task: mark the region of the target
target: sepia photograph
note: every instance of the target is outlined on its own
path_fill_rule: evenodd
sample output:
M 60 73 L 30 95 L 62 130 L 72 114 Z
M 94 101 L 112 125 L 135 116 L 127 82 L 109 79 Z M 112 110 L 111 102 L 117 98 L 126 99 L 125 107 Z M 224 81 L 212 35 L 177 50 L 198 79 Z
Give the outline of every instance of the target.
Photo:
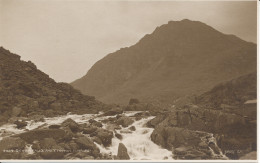
M 258 0 L 223 1 L 171 0 L 166 1 L 154 0 L 27 0 L 0 0 L 0 162 L 6 162 L 14 160 L 27 161 L 61 160 L 78 161 L 92 161 L 96 160 L 111 161 L 116 160 L 127 161 L 152 161 L 171 162 L 200 160 L 209 161 L 223 161 L 246 160 L 257 161 L 257 6 Z

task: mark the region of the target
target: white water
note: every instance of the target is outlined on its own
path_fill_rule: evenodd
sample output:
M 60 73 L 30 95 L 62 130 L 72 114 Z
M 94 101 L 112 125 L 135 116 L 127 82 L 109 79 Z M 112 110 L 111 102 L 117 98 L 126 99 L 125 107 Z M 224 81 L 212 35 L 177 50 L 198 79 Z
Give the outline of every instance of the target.
M 136 121 L 130 126 L 128 128 L 135 125 L 136 131 L 132 131 L 132 133 L 120 133 L 120 130 L 116 130 L 118 134 L 119 132 L 123 137 L 122 141 L 115 137 L 112 139 L 112 143 L 111 147 L 106 148 L 100 145 L 97 146 L 101 149 L 99 150 L 104 153 L 113 155 L 117 155 L 119 143 L 123 143 L 126 147 L 128 151 L 129 157 L 130 155 L 131 160 L 155 160 L 172 159 L 172 152 L 167 150 L 168 149 L 163 149 L 151 141 L 150 136 L 154 129 L 145 127 L 144 126 L 147 122 L 148 121 L 154 117 L 149 117 L 149 118 Z M 120 129 L 123 130 L 127 130 L 125 129 Z

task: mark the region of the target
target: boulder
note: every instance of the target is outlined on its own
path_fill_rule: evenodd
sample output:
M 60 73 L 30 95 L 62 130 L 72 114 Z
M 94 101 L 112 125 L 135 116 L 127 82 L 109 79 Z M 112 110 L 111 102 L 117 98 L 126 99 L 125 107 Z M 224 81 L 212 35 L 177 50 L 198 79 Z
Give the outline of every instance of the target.
M 92 126 L 101 127 L 103 126 L 102 123 L 92 119 L 90 119 L 89 122 Z
M 162 114 L 161 114 L 157 116 L 151 120 L 147 122 L 147 127 L 155 128 L 155 126 L 162 122 L 164 119 L 165 121 L 166 115 Z
M 96 148 L 96 147 L 93 141 L 87 137 L 85 136 L 81 137 L 77 138 L 79 139 L 74 140 L 77 145 L 82 149 L 92 150 Z
M 20 138 L 18 137 L 7 137 L 0 141 L 0 159 L 20 159 L 22 154 L 23 153 L 18 151 L 25 149 L 26 142 Z M 17 151 L 19 152 L 14 152 Z
M 120 117 L 117 121 L 117 124 L 120 125 L 124 126 L 122 127 L 127 127 L 132 124 L 133 124 L 134 120 L 133 121 L 130 117 L 124 116 Z
M 136 130 L 135 126 L 131 126 L 129 129 L 132 131 L 135 131 Z
M 202 141 L 201 139 L 201 135 L 200 135 L 195 131 L 190 130 L 176 127 L 163 127 L 159 125 L 155 128 L 155 129 L 151 135 L 151 140 L 157 144 L 161 146 L 170 150 L 174 147 L 185 146 L 197 147 L 199 143 L 203 142 Z
M 67 153 L 63 148 L 58 145 L 54 145 L 56 146 L 52 146 L 51 149 L 47 149 L 46 151 L 42 152 L 40 152 L 40 156 L 44 159 L 48 159 L 52 160 L 57 159 L 64 159 L 65 154 Z
M 97 130 L 97 127 L 90 125 L 88 126 L 87 126 L 82 129 L 84 135 L 85 134 L 91 134 Z
M 66 132 L 64 130 L 58 129 L 35 129 L 37 130 L 32 130 L 18 135 L 18 137 L 19 137 L 29 143 L 33 143 L 31 142 L 38 140 L 38 141 L 42 140 L 46 138 L 52 138 L 56 140 L 56 141 L 60 140 L 64 140 L 66 137 Z
M 61 159 L 65 157 L 63 156 L 67 153 L 64 151 L 64 148 L 58 145 L 57 145 L 56 141 L 52 138 L 44 138 L 44 139 L 40 141 L 40 149 L 44 151 L 43 152 L 39 152 L 40 156 L 44 159 Z
M 111 131 L 100 128 L 98 128 L 95 132 L 91 134 L 91 136 L 95 136 L 99 138 L 102 142 L 102 144 L 106 147 L 110 145 L 111 145 L 112 140 L 113 136 L 113 132 Z
M 78 124 L 73 120 L 70 118 L 67 119 L 63 122 L 62 122 L 61 126 L 64 127 L 69 127 L 70 128 L 72 132 L 79 132 L 80 131 L 80 127 L 79 124 Z
M 20 120 L 14 122 L 14 124 L 16 124 L 18 129 L 25 128 L 23 127 L 27 126 L 27 122 L 23 121 L 18 121 Z
M 122 114 L 123 112 L 123 110 L 121 108 L 117 107 L 118 108 L 114 108 L 110 110 L 105 112 L 103 115 L 106 116 L 113 116 L 118 114 Z
M 81 137 L 75 140 L 75 142 L 78 146 L 80 150 L 84 150 L 87 157 L 87 155 L 89 155 L 94 157 L 95 158 L 99 157 L 100 155 L 100 151 L 97 146 L 96 146 L 92 140 L 87 137 L 83 136 L 85 137 Z
M 51 149 L 52 147 L 57 145 L 56 141 L 52 138 L 44 138 L 44 139 L 40 141 L 40 145 L 41 149 Z
M 62 126 L 60 125 L 51 125 L 50 124 L 49 129 L 58 129 Z
M 130 160 L 130 158 L 127 152 L 127 149 L 123 143 L 119 143 L 118 150 L 117 158 L 120 160 Z
M 120 130 L 122 128 L 117 124 L 109 123 L 106 125 L 106 129 L 112 131 L 116 130 Z

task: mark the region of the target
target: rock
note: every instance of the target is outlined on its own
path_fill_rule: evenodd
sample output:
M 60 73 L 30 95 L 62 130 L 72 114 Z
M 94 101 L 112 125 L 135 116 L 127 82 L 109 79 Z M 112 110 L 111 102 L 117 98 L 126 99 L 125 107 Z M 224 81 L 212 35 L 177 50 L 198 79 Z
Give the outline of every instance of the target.
M 63 122 L 62 122 L 61 126 L 64 127 L 69 127 L 70 128 L 72 132 L 79 132 L 80 131 L 79 124 L 78 124 L 73 120 L 70 118 L 68 118 L 68 119 Z
M 91 123 L 92 126 L 101 127 L 103 126 L 102 123 L 92 119 L 91 120 L 90 118 L 89 123 Z
M 20 152 L 14 152 L 14 151 L 18 150 L 23 150 L 25 148 L 26 142 L 20 138 L 18 137 L 7 137 L 0 141 L 0 159 L 20 159 L 22 153 Z
M 130 160 L 130 158 L 127 152 L 127 149 L 123 143 L 119 143 L 118 150 L 117 158 L 121 160 Z
M 148 112 L 146 111 L 144 112 L 140 112 L 135 114 L 134 116 L 136 121 L 140 120 L 144 118 L 146 118 L 152 115 Z
M 120 125 L 124 126 L 122 127 L 127 127 L 133 123 L 135 121 L 133 120 L 129 117 L 125 116 L 120 117 L 117 121 L 117 124 Z
M 76 151 L 78 148 L 79 150 L 79 148 L 78 144 L 73 141 L 69 143 L 69 149 L 73 151 Z
M 43 152 L 39 152 L 41 157 L 45 159 L 62 159 L 66 153 L 64 150 L 63 152 L 64 148 L 58 145 L 57 145 L 56 141 L 52 138 L 44 138 L 44 139 L 40 141 L 40 149 L 44 151 Z
M 37 130 L 33 130 L 17 135 L 17 136 L 29 143 L 33 143 L 31 142 L 38 140 L 38 141 L 42 140 L 46 138 L 52 138 L 57 141 L 62 140 L 64 140 L 66 137 L 66 132 L 64 130 L 58 129 L 35 129 Z
M 57 145 L 55 140 L 52 138 L 44 138 L 44 139 L 40 141 L 40 145 L 41 149 L 51 149 L 52 147 Z
M 18 121 L 20 120 L 14 122 L 14 124 L 16 124 L 18 129 L 20 129 L 26 126 L 27 126 L 27 122 L 23 121 Z
M 129 129 L 132 131 L 135 131 L 136 130 L 135 126 L 131 126 Z
M 75 142 L 79 147 L 80 149 L 85 151 L 86 155 L 89 155 L 94 157 L 95 158 L 99 157 L 100 153 L 100 151 L 97 147 L 92 140 L 84 136 L 85 137 L 81 137 L 75 140 Z
M 208 157 L 207 153 L 200 151 L 193 147 L 189 146 L 181 146 L 177 148 L 176 147 L 173 151 L 174 155 L 177 159 L 201 159 L 199 160 L 209 158 L 209 155 Z
M 122 128 L 117 124 L 108 123 L 106 126 L 106 129 L 112 131 L 116 130 L 120 130 Z
M 152 133 L 151 136 L 151 140 L 157 144 L 161 146 L 170 150 L 174 147 L 185 146 L 197 147 L 200 142 L 202 141 L 199 134 L 194 131 L 186 129 L 175 127 L 165 127 L 158 125 Z
M 164 119 L 165 121 L 166 115 L 162 114 L 157 116 L 151 120 L 147 122 L 147 127 L 150 127 L 155 128 L 155 126 L 162 122 Z
M 106 116 L 113 116 L 118 114 L 122 114 L 123 112 L 123 110 L 121 108 L 117 107 L 118 108 L 114 108 L 110 110 L 105 112 L 103 115 Z
M 123 136 L 121 134 L 117 133 L 115 133 L 115 137 L 116 137 L 120 140 L 124 139 L 123 138 Z
M 83 134 L 90 134 L 96 131 L 97 129 L 97 127 L 95 126 L 90 125 L 86 124 L 80 125 L 81 129 L 82 127 Z
M 49 129 L 58 129 L 62 126 L 60 125 L 51 125 L 50 124 Z
M 92 140 L 100 145 L 102 145 L 102 140 L 98 137 L 94 136 L 92 139 Z
M 101 139 L 103 145 L 106 147 L 110 145 L 112 141 L 113 136 L 113 132 L 100 128 L 99 128 L 90 136 L 95 136 L 99 138 L 100 138 L 100 141 Z
M 92 150 L 96 148 L 96 147 L 93 141 L 87 137 L 85 136 L 79 138 L 73 141 L 75 141 L 75 142 L 80 148 L 85 149 Z
M 19 116 L 21 114 L 22 110 L 20 107 L 13 107 L 12 112 L 12 116 L 15 117 Z
M 54 145 L 56 146 L 51 146 L 53 147 L 45 152 L 40 152 L 40 156 L 44 159 L 53 159 L 51 160 L 56 159 L 63 159 L 66 153 L 64 149 L 58 145 Z
M 152 115 L 148 112 L 146 111 L 144 112 L 140 112 L 135 114 L 134 117 L 147 117 Z

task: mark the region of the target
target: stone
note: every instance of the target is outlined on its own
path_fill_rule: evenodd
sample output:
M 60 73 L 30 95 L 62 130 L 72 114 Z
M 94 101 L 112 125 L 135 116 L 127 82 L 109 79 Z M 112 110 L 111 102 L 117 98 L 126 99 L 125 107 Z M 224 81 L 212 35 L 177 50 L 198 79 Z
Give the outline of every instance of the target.
M 92 135 L 92 136 L 96 136 L 96 137 L 100 138 L 100 141 L 101 139 L 103 145 L 106 147 L 110 145 L 111 145 L 112 140 L 113 136 L 113 132 L 111 131 L 100 128 L 98 128 Z
M 57 145 L 55 140 L 52 138 L 44 138 L 44 139 L 40 141 L 40 145 L 41 149 L 51 149 L 52 147 Z
M 45 150 L 47 151 L 41 152 L 40 151 L 40 156 L 44 159 L 48 159 L 52 160 L 57 159 L 63 159 L 66 153 L 66 152 L 63 148 L 58 145 L 55 145 L 53 146 L 49 149 Z
M 115 133 L 115 137 L 116 137 L 120 140 L 124 139 L 123 138 L 123 136 L 121 134 L 117 133 Z
M 27 122 L 18 120 L 19 121 L 15 121 L 14 124 L 16 124 L 18 129 L 25 128 L 23 127 L 27 126 Z
M 64 140 L 65 136 L 66 136 L 66 132 L 64 130 L 58 129 L 36 129 L 34 130 L 28 131 L 24 133 L 22 133 L 18 135 L 17 136 L 29 143 L 33 143 L 31 142 L 38 140 L 38 141 L 42 140 L 46 138 L 52 138 L 56 140 L 56 141 L 60 140 Z
M 20 138 L 18 137 L 9 137 L 2 139 L 0 142 L 0 159 L 20 159 L 22 153 L 20 152 L 13 152 L 11 151 L 22 150 L 25 148 L 26 142 Z
M 167 115 L 161 114 L 157 116 L 151 120 L 147 122 L 147 127 L 155 128 L 155 126 L 162 122 L 166 117 L 166 116 Z
M 93 141 L 87 137 L 85 136 L 79 138 L 73 141 L 75 141 L 75 142 L 80 148 L 85 149 L 92 150 L 96 148 L 96 147 Z
M 70 128 L 72 132 L 79 132 L 80 131 L 80 127 L 79 124 L 78 124 L 73 120 L 70 118 L 67 119 L 63 122 L 62 122 L 61 126 L 64 127 L 69 127 Z
M 123 143 L 119 143 L 118 150 L 117 158 L 120 160 L 130 160 L 130 158 L 127 152 L 127 149 Z
M 92 119 L 90 119 L 89 122 L 92 126 L 101 127 L 103 126 L 102 123 Z
M 135 131 L 136 130 L 135 126 L 131 126 L 129 129 L 132 131 Z
M 117 121 L 117 124 L 120 125 L 124 126 L 122 127 L 127 127 L 132 124 L 133 124 L 134 120 L 133 121 L 130 117 L 124 116 L 120 117 Z
M 89 126 L 85 126 L 82 130 L 84 135 L 85 134 L 90 134 L 96 131 L 97 129 L 97 127 L 90 125 Z
M 51 125 L 50 124 L 49 129 L 58 129 L 62 126 L 60 125 Z
M 113 116 L 118 114 L 122 114 L 123 112 L 123 110 L 121 108 L 117 107 L 118 108 L 114 108 L 110 110 L 105 112 L 103 115 L 106 116 Z

